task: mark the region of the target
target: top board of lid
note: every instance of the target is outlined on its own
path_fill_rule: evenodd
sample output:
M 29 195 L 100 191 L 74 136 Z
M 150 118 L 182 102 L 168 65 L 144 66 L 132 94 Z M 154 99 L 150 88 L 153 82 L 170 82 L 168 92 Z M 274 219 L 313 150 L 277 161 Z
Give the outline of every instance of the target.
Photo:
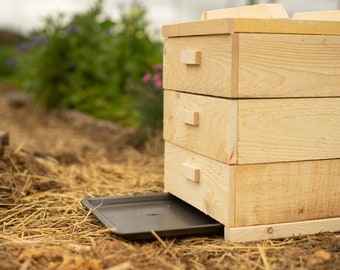
M 295 13 L 292 18 L 294 20 L 310 20 L 329 21 L 340 21 L 340 10 L 331 10 L 327 11 L 309 12 L 303 12 Z
M 245 33 L 269 33 L 292 34 L 312 34 L 335 35 L 340 35 L 340 10 L 331 11 L 298 13 L 294 15 L 292 19 L 289 18 L 284 8 L 281 4 L 262 4 L 258 5 L 208 11 L 204 11 L 200 21 L 182 23 L 163 26 L 162 31 L 163 37 L 187 36 L 201 35 L 218 34 Z
M 260 5 L 255 5 L 239 7 L 222 9 L 207 11 L 202 12 L 201 20 L 219 19 L 224 18 L 258 18 L 262 19 L 279 18 L 283 18 L 290 19 L 284 7 L 280 4 L 258 4 Z

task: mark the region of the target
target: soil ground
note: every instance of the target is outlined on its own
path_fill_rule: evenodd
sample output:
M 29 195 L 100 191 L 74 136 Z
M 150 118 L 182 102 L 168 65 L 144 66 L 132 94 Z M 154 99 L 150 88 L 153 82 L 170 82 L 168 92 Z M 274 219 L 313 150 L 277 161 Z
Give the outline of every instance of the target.
M 80 199 L 95 196 L 123 195 L 161 192 L 163 188 L 163 155 L 161 138 L 152 139 L 143 149 L 138 146 L 138 136 L 136 130 L 92 118 L 86 115 L 71 111 L 54 110 L 48 112 L 33 106 L 29 97 L 9 87 L 0 86 L 0 130 L 8 131 L 10 135 L 10 146 L 6 146 L 4 153 L 0 160 L 0 269 L 112 269 L 317 269 L 340 269 L 340 232 L 273 240 L 244 243 L 229 243 L 220 236 L 212 237 L 190 237 L 178 239 L 157 239 L 147 242 L 131 242 L 118 238 L 112 234 L 81 205 Z

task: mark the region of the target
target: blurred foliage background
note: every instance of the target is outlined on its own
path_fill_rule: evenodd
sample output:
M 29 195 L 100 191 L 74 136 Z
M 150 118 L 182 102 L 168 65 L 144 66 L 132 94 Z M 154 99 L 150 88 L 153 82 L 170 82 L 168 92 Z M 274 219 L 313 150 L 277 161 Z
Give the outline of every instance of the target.
M 62 13 L 56 18 L 46 18 L 43 29 L 25 36 L 15 32 L 4 29 L 0 31 L 0 81 L 7 83 L 32 94 L 34 101 L 45 108 L 63 108 L 72 109 L 87 113 L 95 117 L 115 122 L 122 125 L 139 127 L 143 135 L 150 134 L 162 127 L 163 108 L 162 83 L 162 41 L 152 38 L 152 33 L 148 33 L 148 23 L 146 19 L 146 8 L 136 3 L 132 4 L 127 11 L 122 11 L 120 19 L 114 20 L 103 16 L 102 1 L 98 0 L 94 6 L 85 13 L 76 15 L 66 23 Z

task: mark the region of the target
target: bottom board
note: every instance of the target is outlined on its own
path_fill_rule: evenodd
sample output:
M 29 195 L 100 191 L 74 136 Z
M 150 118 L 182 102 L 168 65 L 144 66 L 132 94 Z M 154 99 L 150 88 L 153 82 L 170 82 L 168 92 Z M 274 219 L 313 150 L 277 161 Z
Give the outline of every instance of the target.
M 174 196 L 169 193 L 156 193 L 155 194 L 103 197 L 97 197 L 84 199 L 80 202 L 85 206 L 106 226 L 116 235 L 129 240 L 144 240 L 156 238 L 151 231 L 162 237 L 169 237 L 199 235 L 223 235 L 224 226 L 192 206 Z
M 225 227 L 225 232 L 224 236 L 226 240 L 234 242 L 242 242 L 255 241 L 267 239 L 273 239 L 290 237 L 304 235 L 308 235 L 326 232 L 335 232 L 340 231 L 340 216 L 335 218 L 331 218 L 319 219 L 296 222 L 273 224 L 260 225 L 243 227 L 239 227 L 231 228 Z

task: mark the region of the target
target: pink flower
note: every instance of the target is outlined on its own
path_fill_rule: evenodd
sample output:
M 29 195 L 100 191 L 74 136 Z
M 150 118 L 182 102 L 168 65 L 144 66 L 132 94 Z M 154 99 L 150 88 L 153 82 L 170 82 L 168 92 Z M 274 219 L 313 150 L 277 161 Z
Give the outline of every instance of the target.
M 145 84 L 146 83 L 151 80 L 152 76 L 150 73 L 146 73 L 142 78 L 142 80 Z
M 153 79 L 156 86 L 158 87 L 162 87 L 162 78 L 161 74 L 158 74 L 154 75 Z
M 156 72 L 163 70 L 162 69 L 162 64 L 157 64 L 153 66 L 153 70 Z

